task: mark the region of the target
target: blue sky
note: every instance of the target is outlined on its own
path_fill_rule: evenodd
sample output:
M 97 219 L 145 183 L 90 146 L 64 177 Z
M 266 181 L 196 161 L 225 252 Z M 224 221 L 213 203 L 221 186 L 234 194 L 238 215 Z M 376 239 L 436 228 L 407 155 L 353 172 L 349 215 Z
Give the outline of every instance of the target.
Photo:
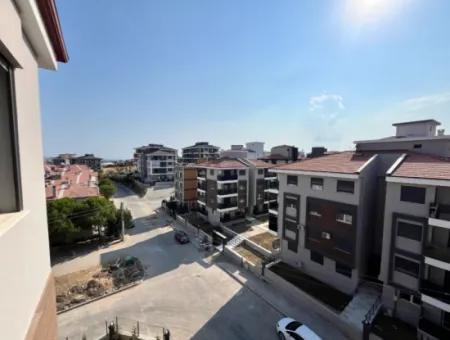
M 450 129 L 450 20 L 450 0 L 335 0 L 311 1 L 289 0 L 278 1 L 236 0 L 76 0 L 58 0 L 57 4 L 70 59 L 69 63 L 60 65 L 58 72 L 41 71 L 41 98 L 45 155 L 50 156 L 61 152 L 94 153 L 105 158 L 131 158 L 134 147 L 152 142 L 162 143 L 179 149 L 202 139 L 221 147 L 257 140 L 266 142 L 266 148 L 279 144 L 293 144 L 308 151 L 312 146 L 322 145 L 334 150 L 352 149 L 352 140 L 381 137 L 393 134 L 392 123 L 412 119 L 436 118 Z

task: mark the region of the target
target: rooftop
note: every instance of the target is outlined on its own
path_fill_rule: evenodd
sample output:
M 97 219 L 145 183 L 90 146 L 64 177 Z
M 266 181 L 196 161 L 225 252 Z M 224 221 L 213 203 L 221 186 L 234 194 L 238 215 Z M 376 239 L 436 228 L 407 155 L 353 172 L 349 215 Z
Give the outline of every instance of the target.
M 308 159 L 288 164 L 279 165 L 274 168 L 276 170 L 300 171 L 317 172 L 325 172 L 349 174 L 358 174 L 360 168 L 365 165 L 374 154 L 372 153 L 359 153 L 351 151 L 344 152 L 328 155 L 321 156 L 316 158 Z
M 434 123 L 436 125 L 441 125 L 441 123 L 433 119 L 427 119 L 423 120 L 412 121 L 404 122 L 394 123 L 391 125 L 395 126 L 404 125 L 418 124 L 425 123 Z
M 248 167 L 238 160 L 234 159 L 230 159 L 224 158 L 223 159 L 204 161 L 206 162 L 201 162 L 197 164 L 197 167 L 207 168 L 228 169 L 244 169 Z
M 414 153 L 409 153 L 390 176 L 397 177 L 418 178 L 440 180 L 450 180 L 450 160 L 436 156 Z
M 253 160 L 247 159 L 246 161 L 250 163 L 257 168 L 271 168 L 275 165 L 266 162 L 262 160 Z

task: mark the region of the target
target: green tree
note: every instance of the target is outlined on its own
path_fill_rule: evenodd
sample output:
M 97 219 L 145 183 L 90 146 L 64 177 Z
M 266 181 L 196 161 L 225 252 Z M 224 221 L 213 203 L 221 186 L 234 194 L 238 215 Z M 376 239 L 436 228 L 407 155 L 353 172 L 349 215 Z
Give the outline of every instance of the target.
M 108 199 L 109 199 L 115 194 L 116 190 L 116 188 L 114 184 L 110 179 L 105 177 L 100 180 L 99 185 L 100 193 L 105 197 Z

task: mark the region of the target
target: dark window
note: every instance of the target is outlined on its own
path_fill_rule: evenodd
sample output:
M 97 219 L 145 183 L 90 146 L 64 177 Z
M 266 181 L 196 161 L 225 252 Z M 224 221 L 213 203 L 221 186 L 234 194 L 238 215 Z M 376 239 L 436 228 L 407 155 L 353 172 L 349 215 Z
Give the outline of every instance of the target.
M 405 258 L 396 256 L 395 258 L 394 265 L 395 270 L 415 277 L 419 277 L 419 271 L 420 267 L 419 263 L 406 259 Z
M 352 181 L 346 181 L 338 180 L 337 183 L 337 192 L 354 193 L 354 182 Z
M 398 221 L 397 226 L 397 235 L 418 241 L 421 241 L 422 237 L 422 227 L 419 225 Z
M 298 177 L 296 176 L 288 175 L 287 178 L 287 184 L 290 185 L 298 185 Z
M 425 203 L 425 198 L 426 190 L 425 188 L 408 186 L 402 186 L 401 189 L 401 195 L 400 200 L 405 202 L 409 202 L 423 204 Z
M 12 70 L 8 63 L 0 56 L 0 147 L 0 189 L 1 193 L 0 198 L 0 213 L 7 213 L 21 210 L 20 198 L 19 175 L 16 123 L 13 105 L 14 106 L 12 80 Z
M 214 175 L 214 169 L 210 169 L 210 175 Z
M 319 264 L 323 265 L 323 255 L 320 254 L 316 252 L 312 251 L 310 253 L 310 257 L 311 261 L 315 262 Z
M 258 169 L 258 174 L 260 175 L 264 174 L 264 170 L 262 169 Z
M 349 277 L 353 276 L 352 275 L 352 269 L 349 267 L 343 264 L 336 262 L 335 266 L 335 270 L 336 272 L 346 276 Z
M 239 175 L 245 175 L 245 170 L 239 170 Z
M 323 179 L 321 178 L 311 178 L 311 189 L 316 190 L 323 190 Z
M 421 149 L 422 148 L 422 144 L 414 144 L 414 149 Z
M 448 312 L 443 311 L 443 326 L 448 329 L 450 329 L 450 313 Z
M 290 322 L 290 323 L 286 325 L 286 329 L 292 331 L 294 331 L 301 326 L 302 326 L 302 323 L 301 323 L 297 321 L 294 321 Z

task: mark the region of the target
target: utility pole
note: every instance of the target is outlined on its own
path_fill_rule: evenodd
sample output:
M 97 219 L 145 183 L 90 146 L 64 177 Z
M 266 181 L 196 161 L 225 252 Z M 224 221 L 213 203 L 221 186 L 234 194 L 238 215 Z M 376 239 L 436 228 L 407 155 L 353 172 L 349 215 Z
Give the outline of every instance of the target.
M 121 240 L 124 241 L 125 228 L 124 217 L 124 212 L 123 203 L 122 201 L 120 205 L 121 215 Z

